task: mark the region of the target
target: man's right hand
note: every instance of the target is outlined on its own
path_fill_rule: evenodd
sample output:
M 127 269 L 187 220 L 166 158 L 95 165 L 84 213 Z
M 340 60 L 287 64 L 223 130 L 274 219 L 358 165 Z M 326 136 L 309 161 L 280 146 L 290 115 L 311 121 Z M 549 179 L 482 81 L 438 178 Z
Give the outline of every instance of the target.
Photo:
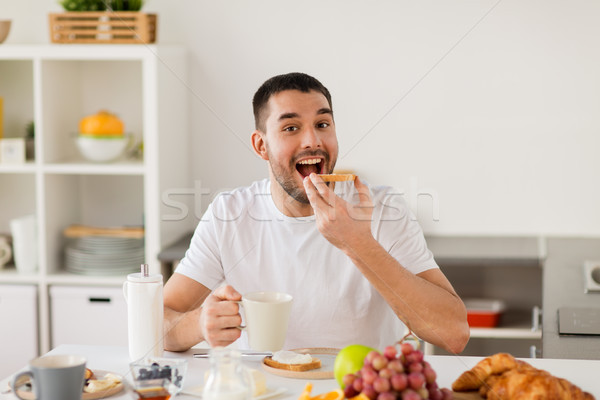
M 211 347 L 220 346 L 226 346 L 232 343 L 240 337 L 241 333 L 240 326 L 242 321 L 239 312 L 239 306 L 236 302 L 241 300 L 242 296 L 231 286 L 227 285 L 215 289 L 204 301 L 200 315 L 200 330 L 202 335 Z

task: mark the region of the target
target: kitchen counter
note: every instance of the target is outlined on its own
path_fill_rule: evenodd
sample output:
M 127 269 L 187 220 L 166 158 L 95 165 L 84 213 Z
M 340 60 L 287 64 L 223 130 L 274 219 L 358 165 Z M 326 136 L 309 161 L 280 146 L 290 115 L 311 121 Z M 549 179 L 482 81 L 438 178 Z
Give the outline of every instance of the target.
M 597 373 L 600 369 L 600 360 L 568 360 L 546 359 L 525 359 L 529 363 L 538 368 L 544 369 L 555 375 L 569 380 L 584 390 L 600 399 L 600 382 L 597 378 Z M 51 351 L 50 354 L 75 354 L 85 356 L 88 361 L 87 365 L 91 370 L 95 369 L 109 371 L 123 376 L 125 380 L 131 382 L 128 366 L 129 362 L 127 347 L 106 346 L 62 345 Z M 478 357 L 448 356 L 426 356 L 426 359 L 436 371 L 438 376 L 437 380 L 439 387 L 450 387 L 452 382 L 464 371 L 475 365 L 482 358 Z M 183 357 L 188 359 L 188 367 L 184 383 L 184 391 L 202 386 L 205 371 L 209 368 L 209 360 L 192 358 L 193 349 L 183 353 L 165 353 L 165 357 Z M 297 399 L 307 382 L 306 380 L 285 378 L 264 372 L 267 378 L 267 388 L 272 389 L 285 388 L 285 392 L 276 399 Z M 334 379 L 312 380 L 313 385 L 313 395 L 330 391 L 338 387 Z M 131 389 L 128 388 L 123 392 L 110 398 L 116 400 L 131 400 Z M 244 365 L 261 370 L 261 358 L 248 360 L 244 359 Z M 13 400 L 17 398 L 13 395 L 5 393 L 0 395 L 1 400 Z M 5 391 L 8 379 L 0 381 L 0 394 Z M 197 397 L 185 394 L 179 394 L 176 399 L 193 399 Z
M 565 307 L 600 308 L 600 292 L 594 292 L 584 293 L 584 284 L 583 265 L 585 260 L 600 260 L 600 239 L 566 238 L 548 238 L 547 243 L 547 258 L 544 265 L 543 278 L 543 333 L 542 337 L 543 357 L 557 358 L 600 359 L 600 336 L 586 336 L 582 335 L 572 336 L 561 336 L 558 332 L 558 308 Z

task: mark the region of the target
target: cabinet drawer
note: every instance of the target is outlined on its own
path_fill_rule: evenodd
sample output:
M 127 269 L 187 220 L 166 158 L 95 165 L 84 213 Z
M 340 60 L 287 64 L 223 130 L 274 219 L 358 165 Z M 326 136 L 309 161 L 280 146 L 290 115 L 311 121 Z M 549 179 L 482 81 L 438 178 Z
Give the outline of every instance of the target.
M 123 293 L 122 288 L 106 287 L 85 287 L 51 286 L 50 291 L 51 319 L 51 346 L 55 347 L 62 344 L 127 345 L 127 308 Z
M 0 319 L 2 328 L 0 330 L 0 353 L 1 357 L 0 368 L 0 380 L 17 370 L 27 365 L 27 362 L 38 356 L 38 324 L 37 287 L 32 285 L 0 285 Z

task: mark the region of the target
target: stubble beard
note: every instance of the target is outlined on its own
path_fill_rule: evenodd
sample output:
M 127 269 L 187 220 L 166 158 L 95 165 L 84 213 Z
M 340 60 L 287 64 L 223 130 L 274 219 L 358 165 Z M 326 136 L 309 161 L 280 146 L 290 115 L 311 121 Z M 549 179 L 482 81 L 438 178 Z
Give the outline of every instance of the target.
M 267 145 L 267 152 L 269 156 L 269 163 L 274 177 L 277 182 L 288 195 L 299 203 L 306 205 L 310 204 L 309 200 L 303 185 L 299 187 L 296 183 L 295 176 L 297 172 L 295 159 L 307 156 L 308 155 L 320 155 L 324 157 L 324 163 L 329 166 L 330 158 L 329 154 L 323 151 L 302 153 L 295 157 L 285 169 L 281 164 L 271 161 L 272 159 L 269 148 Z M 330 173 L 333 171 L 336 160 L 333 162 L 325 173 Z

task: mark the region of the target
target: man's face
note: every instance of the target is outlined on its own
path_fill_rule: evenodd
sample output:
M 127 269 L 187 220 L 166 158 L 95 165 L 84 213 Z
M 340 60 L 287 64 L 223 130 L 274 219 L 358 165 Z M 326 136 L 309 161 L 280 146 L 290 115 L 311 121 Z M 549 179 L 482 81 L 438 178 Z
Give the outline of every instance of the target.
M 288 90 L 273 95 L 269 100 L 266 115 L 264 138 L 268 158 L 273 176 L 286 193 L 299 202 L 305 204 L 309 203 L 303 184 L 303 179 L 311 173 L 332 173 L 337 160 L 338 146 L 333 115 L 326 98 L 320 92 L 312 91 L 306 93 L 296 90 Z

